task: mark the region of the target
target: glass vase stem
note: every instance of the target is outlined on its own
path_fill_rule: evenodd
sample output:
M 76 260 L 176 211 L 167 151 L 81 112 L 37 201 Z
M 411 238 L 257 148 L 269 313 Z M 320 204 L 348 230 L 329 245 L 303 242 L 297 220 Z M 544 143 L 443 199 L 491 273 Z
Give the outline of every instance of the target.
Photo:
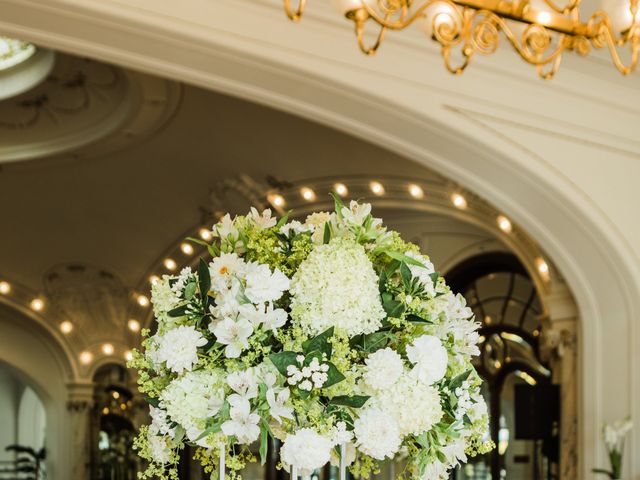
M 225 455 L 226 445 L 221 443 L 220 448 L 219 469 L 219 480 L 223 480 L 225 479 L 226 461 Z
M 340 468 L 339 476 L 339 480 L 346 480 L 346 443 L 341 443 L 340 448 L 340 459 L 339 470 Z

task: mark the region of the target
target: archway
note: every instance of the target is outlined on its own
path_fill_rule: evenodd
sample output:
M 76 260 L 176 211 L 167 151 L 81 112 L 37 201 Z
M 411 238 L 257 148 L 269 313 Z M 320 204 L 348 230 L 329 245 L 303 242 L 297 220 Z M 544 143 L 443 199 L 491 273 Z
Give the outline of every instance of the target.
M 261 52 L 242 38 L 231 38 L 217 32 L 205 34 L 183 20 L 188 11 L 177 14 L 174 22 L 166 14 L 159 25 L 160 13 L 131 12 L 123 4 L 83 6 L 88 15 L 76 15 L 72 8 L 42 9 L 34 2 L 12 4 L 2 26 L 9 33 L 49 45 L 164 74 L 277 107 L 330 125 L 395 150 L 416 161 L 431 166 L 481 194 L 521 224 L 549 254 L 563 274 L 576 298 L 580 310 L 584 353 L 580 367 L 583 382 L 581 394 L 582 464 L 581 478 L 590 478 L 590 461 L 604 458 L 598 437 L 599 426 L 603 420 L 629 412 L 640 417 L 640 384 L 637 368 L 640 353 L 638 329 L 633 323 L 639 315 L 640 276 L 634 251 L 623 234 L 611 226 L 609 219 L 585 200 L 568 180 L 550 170 L 535 172 L 518 146 L 499 139 L 490 147 L 480 139 L 483 129 L 463 133 L 456 126 L 457 116 L 451 112 L 438 118 L 429 115 L 429 101 L 411 105 L 420 89 L 397 89 L 402 96 L 382 102 L 375 91 L 389 91 L 398 85 L 388 78 L 380 79 L 361 73 L 352 75 L 348 85 L 341 75 L 346 67 L 342 65 L 323 71 L 327 64 L 307 65 L 302 71 L 289 65 L 286 53 Z M 236 10 L 243 23 L 261 24 L 260 12 Z M 640 474 L 640 458 L 627 458 L 634 475 Z M 631 449 L 637 448 L 640 433 L 636 430 Z M 606 321 L 608 336 L 601 335 Z M 609 371 L 616 371 L 617 375 L 605 375 Z

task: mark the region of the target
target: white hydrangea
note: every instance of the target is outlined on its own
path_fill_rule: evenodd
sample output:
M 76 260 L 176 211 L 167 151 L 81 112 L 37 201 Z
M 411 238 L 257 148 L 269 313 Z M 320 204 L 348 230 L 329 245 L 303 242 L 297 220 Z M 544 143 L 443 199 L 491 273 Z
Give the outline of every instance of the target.
M 354 431 L 357 442 L 355 443 L 360 451 L 378 460 L 384 460 L 386 457 L 391 458 L 398 452 L 402 440 L 399 427 L 396 421 L 389 413 L 377 408 L 368 408 L 360 412 L 359 418 L 354 421 Z
M 327 244 L 316 247 L 302 263 L 292 279 L 290 291 L 292 295 L 291 304 L 291 316 L 299 322 L 305 333 L 317 334 L 332 326 L 344 330 L 351 336 L 374 332 L 380 327 L 385 315 L 380 299 L 378 287 L 378 278 L 362 246 L 350 240 L 335 238 Z
M 208 418 L 218 413 L 224 401 L 224 382 L 222 374 L 216 371 L 201 370 L 187 373 L 183 376 L 175 379 L 160 394 L 160 405 L 167 413 L 170 419 L 183 427 L 189 439 L 193 441 L 198 438 L 204 429 Z
M 422 335 L 414 340 L 406 349 L 408 359 L 415 365 L 411 373 L 422 382 L 428 385 L 432 385 L 442 379 L 446 373 L 448 361 L 448 353 L 439 338 L 431 335 Z
M 435 273 L 435 268 L 428 258 L 422 255 L 412 252 L 407 252 L 406 255 L 411 258 L 420 262 L 423 266 L 408 264 L 408 267 L 411 272 L 412 276 L 418 278 L 423 285 L 426 293 L 433 297 L 436 293 L 435 286 L 430 274 Z
M 403 363 L 401 357 L 397 352 L 390 348 L 386 348 L 377 351 L 372 354 L 365 360 L 366 366 L 364 369 L 363 379 L 367 386 L 376 390 L 383 390 L 391 387 L 397 380 L 404 371 Z
M 158 337 L 158 344 L 157 359 L 161 362 L 166 362 L 167 368 L 176 373 L 180 374 L 185 370 L 190 371 L 198 361 L 197 348 L 205 345 L 207 341 L 201 333 L 191 326 L 180 326 L 166 332 L 163 336 Z
M 288 435 L 280 451 L 282 461 L 285 465 L 297 467 L 299 475 L 304 476 L 311 475 L 313 471 L 322 467 L 330 460 L 330 453 L 333 445 L 330 439 L 317 433 L 316 431 L 310 428 L 304 428 L 299 430 L 294 434 Z
M 161 436 L 151 435 L 148 439 L 150 453 L 153 461 L 159 464 L 165 464 L 170 462 L 171 458 L 171 449 L 169 443 L 170 442 L 169 438 Z
M 418 435 L 429 430 L 442 418 L 443 412 L 438 391 L 434 387 L 427 385 L 409 374 L 403 374 L 392 387 L 378 393 L 369 400 L 368 405 L 387 411 L 396 421 L 402 436 L 410 434 Z
M 250 301 L 255 304 L 260 304 L 266 302 L 271 302 L 279 299 L 285 291 L 289 289 L 290 282 L 287 276 L 278 269 L 271 272 L 270 268 L 266 265 L 255 262 L 248 265 L 247 268 L 245 294 Z
M 166 321 L 168 318 L 166 313 L 177 307 L 180 301 L 178 294 L 171 288 L 169 281 L 171 277 L 165 274 L 162 278 L 152 283 L 151 292 L 151 300 L 155 316 L 157 317 L 159 321 Z

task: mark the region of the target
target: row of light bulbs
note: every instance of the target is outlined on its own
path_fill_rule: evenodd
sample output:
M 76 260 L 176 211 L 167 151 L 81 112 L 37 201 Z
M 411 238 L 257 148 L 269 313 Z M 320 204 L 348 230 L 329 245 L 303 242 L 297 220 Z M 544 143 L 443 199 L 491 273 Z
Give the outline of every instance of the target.
M 83 350 L 79 355 L 79 360 L 82 365 L 88 365 L 92 363 L 94 359 L 94 354 L 87 350 Z M 100 352 L 106 356 L 113 356 L 115 353 L 115 348 L 113 344 L 109 343 L 103 343 L 100 347 Z M 130 350 L 125 350 L 122 355 L 126 361 L 131 361 L 133 358 L 133 352 Z

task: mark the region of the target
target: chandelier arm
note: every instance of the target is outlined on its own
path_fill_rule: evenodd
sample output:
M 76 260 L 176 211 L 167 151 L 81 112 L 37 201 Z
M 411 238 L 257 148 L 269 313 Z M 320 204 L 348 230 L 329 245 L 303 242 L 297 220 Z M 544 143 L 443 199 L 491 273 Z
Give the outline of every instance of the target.
M 576 10 L 581 6 L 582 0 L 570 0 L 567 4 L 563 6 L 559 6 L 552 0 L 544 0 L 545 4 L 558 13 L 563 14 L 568 14 Z
M 624 75 L 628 75 L 637 69 L 638 61 L 639 47 L 637 38 L 633 38 L 630 40 L 631 44 L 631 59 L 629 64 L 625 65 L 616 47 L 618 43 L 615 36 L 610 28 L 603 28 L 602 34 L 603 34 L 613 62 L 617 69 Z
M 544 69 L 544 65 L 540 64 L 536 66 L 536 71 L 540 77 L 544 80 L 549 80 L 553 78 L 559 69 L 561 64 L 562 56 L 558 55 L 554 60 L 550 69 L 545 71 Z
M 527 30 L 523 33 L 523 39 L 519 41 L 504 20 L 493 13 L 495 17 L 507 39 L 511 44 L 515 51 L 520 55 L 522 59 L 531 64 L 537 66 L 547 65 L 557 60 L 570 45 L 569 37 L 564 34 L 560 34 L 558 41 L 558 45 L 549 53 L 545 55 L 551 44 L 551 38 L 548 30 L 543 25 L 530 25 Z
M 382 43 L 384 39 L 387 29 L 388 28 L 382 25 L 379 25 L 379 31 L 375 43 L 371 46 L 367 46 L 364 38 L 366 22 L 366 19 L 362 20 L 355 20 L 355 28 L 358 46 L 363 53 L 369 56 L 375 55 L 375 54 Z
M 623 75 L 627 75 L 636 70 L 638 64 L 640 45 L 640 37 L 639 26 L 637 22 L 633 23 L 630 28 L 619 37 L 615 35 L 612 23 L 608 15 L 602 11 L 597 11 L 592 15 L 587 24 L 588 28 L 591 33 L 591 41 L 594 47 L 599 49 L 606 46 L 609 52 L 615 66 Z M 621 57 L 617 47 L 625 46 L 628 42 L 630 44 L 631 56 L 630 63 L 626 66 Z
M 289 19 L 297 23 L 301 18 L 304 12 L 305 7 L 306 3 L 306 0 L 297 0 L 297 7 L 292 9 L 292 0 L 284 0 L 284 8 L 287 15 Z
M 414 21 L 423 16 L 425 10 L 434 4 L 442 3 L 442 0 L 428 0 L 419 7 L 413 13 L 409 14 L 409 10 L 406 4 L 406 0 L 401 0 L 401 5 L 395 8 L 391 7 L 380 8 L 386 14 L 382 17 L 377 10 L 366 2 L 362 3 L 361 10 L 366 12 L 370 18 L 380 25 L 385 27 L 390 30 L 401 30 L 412 24 Z M 380 6 L 383 0 L 378 0 Z

